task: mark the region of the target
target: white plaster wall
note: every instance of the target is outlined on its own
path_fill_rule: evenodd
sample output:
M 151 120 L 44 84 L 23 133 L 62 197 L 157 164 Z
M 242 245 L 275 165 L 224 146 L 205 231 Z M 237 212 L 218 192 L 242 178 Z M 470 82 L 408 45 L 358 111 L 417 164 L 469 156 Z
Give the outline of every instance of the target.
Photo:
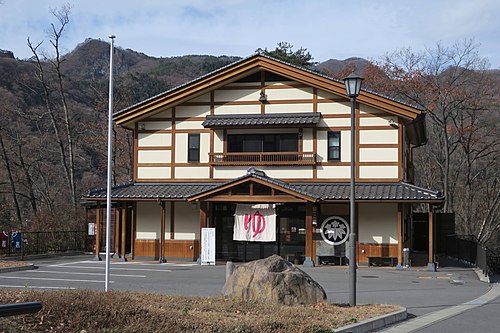
M 361 130 L 359 135 L 360 139 L 360 144 L 397 144 L 399 138 L 397 129 L 392 130 L 388 129 L 386 130 Z
M 188 144 L 188 133 L 177 133 L 175 139 L 175 143 L 176 147 L 175 152 L 175 162 L 178 163 L 188 163 L 188 159 L 187 161 L 188 156 L 187 152 Z
M 200 228 L 199 207 L 195 204 L 183 202 L 176 202 L 174 212 L 174 239 L 185 240 L 190 240 L 199 239 Z
M 192 99 L 187 102 L 210 102 L 210 93 L 206 93 L 206 94 L 200 96 Z
M 397 124 L 399 122 L 398 121 L 397 117 L 387 117 L 383 116 L 385 117 L 361 117 L 360 120 L 360 126 L 388 126 L 390 125 L 389 121 L 391 120 Z
M 320 112 L 323 114 L 345 114 L 350 115 L 351 111 L 349 103 L 332 102 L 330 103 L 318 103 L 318 112 Z
M 329 92 L 328 92 L 318 89 L 317 93 L 318 99 L 333 99 L 341 97 L 340 95 L 336 95 Z
M 216 90 L 214 94 L 214 99 L 216 102 L 227 101 L 258 101 L 260 96 L 260 89 L 239 89 L 237 90 Z
M 386 113 L 383 111 L 370 106 L 364 104 L 360 104 L 360 113 L 369 113 L 371 114 Z
M 346 179 L 350 178 L 350 166 L 318 166 L 317 169 L 317 177 L 325 179 L 328 178 Z
M 319 122 L 318 126 L 323 127 L 350 127 L 351 123 L 350 118 L 321 118 L 320 122 Z
M 305 152 L 309 152 L 313 151 L 313 130 L 310 128 L 305 128 L 304 127 L 302 136 L 303 144 L 303 151 Z
M 268 113 L 282 113 L 303 112 L 313 112 L 313 104 L 311 103 L 299 103 L 295 104 L 266 104 L 265 107 L 265 112 Z
M 138 123 L 138 128 L 141 130 L 170 130 L 171 128 L 171 121 L 143 121 Z
M 202 122 L 204 121 L 193 121 L 189 120 L 191 121 L 177 121 L 176 124 L 176 130 L 193 129 L 204 129 L 203 125 L 202 127 Z
M 290 88 L 288 89 L 267 89 L 265 92 L 267 96 L 268 100 L 272 101 L 273 100 L 283 100 L 306 99 L 313 99 L 313 88 Z
M 211 106 L 208 105 L 204 106 L 180 106 L 176 107 L 176 117 L 203 117 L 209 114 L 210 114 L 210 107 Z
M 138 153 L 138 163 L 170 163 L 171 161 L 171 151 L 169 150 L 139 150 Z
M 359 177 L 369 179 L 384 179 L 382 178 L 391 179 L 397 179 L 399 175 L 398 174 L 398 166 L 359 166 Z
M 256 166 L 256 168 L 265 172 L 269 176 L 273 178 L 312 178 L 312 167 L 308 166 L 290 166 L 286 167 L 264 166 Z M 214 178 L 223 179 L 227 179 L 239 177 L 245 175 L 249 166 L 233 166 L 225 167 L 219 166 L 214 168 Z
M 172 114 L 172 109 L 168 109 L 163 111 L 162 111 L 150 117 L 151 118 L 171 118 Z
M 261 106 L 257 104 L 253 105 L 216 105 L 214 109 L 214 114 L 218 115 L 237 114 L 260 114 L 260 108 Z
M 359 153 L 359 158 L 360 162 L 398 162 L 398 148 L 360 148 Z
M 398 244 L 397 208 L 397 203 L 359 203 L 359 227 L 358 234 L 360 244 L 361 243 L 392 244 Z
M 328 131 L 321 131 L 321 130 L 317 132 L 317 141 L 318 149 L 317 147 L 318 161 L 321 162 L 328 162 Z M 341 131 L 341 158 L 340 162 L 350 162 L 350 154 L 351 150 L 350 143 L 350 131 Z
M 137 239 L 159 239 L 161 230 L 161 209 L 157 203 L 149 202 L 137 202 L 137 213 L 136 236 Z
M 215 130 L 214 133 L 214 152 L 219 152 L 219 153 L 223 152 L 224 148 L 223 135 L 223 131 L 221 130 Z
M 171 134 L 169 133 L 138 133 L 138 146 L 141 147 L 167 146 L 171 146 Z
M 165 179 L 170 178 L 171 174 L 171 168 L 169 167 L 138 167 L 138 173 L 137 177 L 140 179 Z
M 209 162 L 210 142 L 210 133 L 200 133 L 200 163 L 207 163 Z
M 160 239 L 161 227 L 161 208 L 159 204 L 155 202 L 137 202 L 137 214 L 136 235 L 136 239 L 148 240 L 155 239 Z M 165 239 L 170 239 L 170 218 L 169 205 L 167 202 L 166 207 Z
M 188 178 L 191 179 L 204 179 L 209 178 L 209 172 L 210 168 L 208 167 L 198 167 L 192 166 L 194 167 L 175 167 L 175 178 L 184 179 Z

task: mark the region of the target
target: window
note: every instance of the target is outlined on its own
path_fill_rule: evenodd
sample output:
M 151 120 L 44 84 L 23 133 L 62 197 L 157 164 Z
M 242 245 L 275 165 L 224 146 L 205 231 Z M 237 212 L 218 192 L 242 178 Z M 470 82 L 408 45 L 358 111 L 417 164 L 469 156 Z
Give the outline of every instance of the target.
M 254 134 L 232 135 L 228 135 L 228 152 L 298 152 L 298 134 L 294 133 L 289 134 Z
M 200 162 L 200 134 L 188 134 L 188 162 L 192 163 L 196 163 Z
M 338 132 L 328 132 L 328 161 L 340 161 L 340 132 L 336 131 Z

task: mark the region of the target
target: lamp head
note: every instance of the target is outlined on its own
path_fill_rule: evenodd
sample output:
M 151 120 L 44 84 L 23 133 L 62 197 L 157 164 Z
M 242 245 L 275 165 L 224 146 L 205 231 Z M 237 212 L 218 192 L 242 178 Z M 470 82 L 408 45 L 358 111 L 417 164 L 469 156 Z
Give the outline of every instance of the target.
M 362 83 L 364 79 L 363 77 L 356 75 L 353 70 L 351 74 L 343 79 L 346 89 L 347 96 L 353 98 L 358 97 L 360 93 Z

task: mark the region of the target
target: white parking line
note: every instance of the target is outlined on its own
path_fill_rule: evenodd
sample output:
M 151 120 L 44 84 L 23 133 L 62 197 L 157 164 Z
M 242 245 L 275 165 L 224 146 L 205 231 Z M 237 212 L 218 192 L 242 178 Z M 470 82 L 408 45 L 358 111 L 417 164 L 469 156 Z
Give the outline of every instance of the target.
M 60 264 L 48 265 L 51 267 L 63 266 L 76 264 L 83 263 L 95 263 L 95 262 L 87 260 L 83 261 L 79 261 L 75 262 L 62 263 Z
M 172 270 L 160 269 L 153 269 L 129 268 L 112 268 L 111 266 L 110 270 L 119 270 L 124 271 L 122 270 L 133 271 L 140 271 L 159 272 L 172 272 Z M 102 267 L 97 267 L 79 266 L 63 266 L 66 268 L 88 269 L 95 269 L 95 270 L 99 269 L 100 270 L 104 268 Z
M 25 273 L 40 273 L 59 274 L 80 275 L 93 275 L 97 276 L 100 275 L 104 276 L 106 274 L 102 273 L 94 273 L 78 272 L 74 272 L 54 271 L 32 270 L 27 270 L 29 271 L 25 271 Z M 136 275 L 116 274 L 110 274 L 110 276 L 121 277 L 130 277 L 145 278 L 148 276 L 144 275 Z
M 35 289 L 67 289 L 74 290 L 78 288 L 70 287 L 58 287 L 40 286 L 30 286 L 4 285 L 0 285 L 0 288 L 16 288 Z
M 6 276 L 4 276 L 0 278 L 1 279 L 11 279 L 30 280 L 35 280 L 54 281 L 60 281 L 75 282 L 79 282 L 98 283 L 103 283 L 106 281 L 94 280 L 76 280 L 70 279 L 50 278 L 46 278 L 26 277 Z M 114 283 L 114 281 L 109 281 L 110 283 Z

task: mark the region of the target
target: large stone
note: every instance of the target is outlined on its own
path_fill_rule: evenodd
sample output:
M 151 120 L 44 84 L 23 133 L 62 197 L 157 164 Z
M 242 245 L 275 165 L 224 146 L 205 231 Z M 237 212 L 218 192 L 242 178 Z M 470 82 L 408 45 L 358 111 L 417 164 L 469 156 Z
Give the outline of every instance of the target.
M 306 273 L 276 254 L 267 258 L 250 262 L 236 267 L 225 283 L 223 290 L 224 296 L 237 297 L 246 300 L 250 300 L 266 302 L 277 304 L 291 305 L 298 304 L 314 304 L 327 299 L 326 294 L 323 288 Z

